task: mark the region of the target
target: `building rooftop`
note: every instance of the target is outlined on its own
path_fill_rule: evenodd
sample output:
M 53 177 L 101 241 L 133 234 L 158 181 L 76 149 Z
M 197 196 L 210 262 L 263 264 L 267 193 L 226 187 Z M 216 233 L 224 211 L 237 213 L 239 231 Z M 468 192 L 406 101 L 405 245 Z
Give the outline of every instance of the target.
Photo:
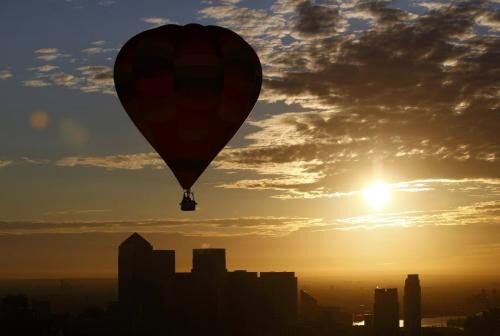
M 135 232 L 120 244 L 120 249 L 123 248 L 144 248 L 151 249 L 153 248 L 151 244 L 145 239 L 140 235 Z

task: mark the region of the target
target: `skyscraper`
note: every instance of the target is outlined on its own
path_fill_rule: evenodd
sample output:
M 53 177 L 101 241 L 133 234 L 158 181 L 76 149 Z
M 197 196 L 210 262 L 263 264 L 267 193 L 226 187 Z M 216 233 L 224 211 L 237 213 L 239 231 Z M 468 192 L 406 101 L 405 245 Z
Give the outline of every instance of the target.
M 119 301 L 121 305 L 129 314 L 132 320 L 139 320 L 147 316 L 151 317 L 153 314 L 158 313 L 161 309 L 165 300 L 165 294 L 163 291 L 163 284 L 173 277 L 175 272 L 175 251 L 161 250 L 154 250 L 151 244 L 138 234 L 134 233 L 119 245 L 118 281 Z
M 225 249 L 213 248 L 206 248 L 202 249 L 193 249 L 193 265 L 192 272 L 199 274 L 223 274 L 227 272 L 226 267 Z
M 397 336 L 399 333 L 399 310 L 397 288 L 375 288 L 374 315 L 374 336 Z
M 221 334 L 225 322 L 223 312 L 225 281 L 227 273 L 226 266 L 225 249 L 211 248 L 205 248 L 203 249 L 193 249 L 192 264 L 192 278 L 191 293 L 192 297 L 191 304 L 191 311 L 193 318 L 196 322 L 196 328 L 190 332 L 196 334 L 201 334 L 210 329 L 214 334 Z
M 292 323 L 296 321 L 298 312 L 297 291 L 297 278 L 294 272 L 260 272 L 260 281 L 262 300 L 263 321 L 266 329 L 273 329 L 278 333 L 283 333 Z
M 406 336 L 421 336 L 421 289 L 418 274 L 409 274 L 405 282 L 404 301 L 404 327 Z

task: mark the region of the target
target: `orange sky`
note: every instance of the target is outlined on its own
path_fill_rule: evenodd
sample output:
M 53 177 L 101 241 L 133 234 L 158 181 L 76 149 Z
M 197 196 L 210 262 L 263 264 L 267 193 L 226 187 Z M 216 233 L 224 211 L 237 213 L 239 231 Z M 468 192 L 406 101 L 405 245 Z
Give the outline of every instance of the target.
M 443 1 L 310 1 L 306 0 L 179 2 L 125 0 L 105 2 L 75 0 L 28 7 L 17 1 L 0 3 L 0 33 L 4 46 L 0 68 L 0 277 L 107 277 L 116 275 L 116 247 L 133 231 L 141 232 L 158 248 L 178 250 L 178 270 L 189 270 L 191 249 L 202 246 L 227 247 L 229 267 L 256 270 L 290 270 L 305 274 L 337 275 L 426 273 L 500 275 L 494 264 L 500 257 L 500 126 L 498 81 L 499 5 L 493 1 L 458 1 L 451 5 Z M 113 91 L 112 66 L 118 50 L 130 37 L 146 29 L 170 22 L 185 24 L 192 22 L 223 25 L 242 35 L 256 50 L 263 66 L 264 82 L 261 97 L 246 123 L 194 186 L 200 209 L 188 215 L 177 208 L 182 193 L 175 178 L 128 119 Z M 378 192 L 365 192 L 375 181 L 382 181 Z

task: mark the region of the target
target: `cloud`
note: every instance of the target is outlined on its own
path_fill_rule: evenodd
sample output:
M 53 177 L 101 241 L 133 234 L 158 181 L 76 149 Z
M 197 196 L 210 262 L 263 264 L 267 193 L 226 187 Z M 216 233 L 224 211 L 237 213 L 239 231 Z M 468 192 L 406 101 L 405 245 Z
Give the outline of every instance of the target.
M 117 51 L 117 49 L 113 48 L 92 47 L 88 48 L 82 49 L 82 53 L 83 52 L 90 55 L 94 55 L 104 53 Z
M 50 86 L 51 84 L 43 80 L 37 79 L 32 79 L 34 80 L 29 80 L 23 81 L 24 86 L 33 87 L 41 87 Z
M 357 18 L 369 21 L 372 24 L 377 24 L 381 26 L 389 26 L 404 21 L 408 21 L 415 17 L 413 14 L 399 9 L 388 7 L 391 1 L 381 0 L 377 0 L 373 1 L 359 1 L 347 15 L 350 18 Z
M 78 215 L 92 215 L 96 214 L 109 213 L 113 211 L 112 209 L 84 209 L 82 210 L 69 210 L 51 211 L 44 214 L 44 215 L 49 217 L 56 216 Z
M 12 235 L 45 234 L 54 233 L 58 234 L 93 233 L 99 232 L 106 233 L 122 232 L 161 233 L 180 234 L 185 236 L 214 237 L 228 237 L 253 235 L 262 236 L 283 236 L 302 229 L 308 229 L 320 227 L 324 225 L 321 219 L 293 217 L 242 217 L 237 218 L 193 219 L 156 219 L 136 221 L 83 221 L 65 222 L 43 221 L 0 221 L 0 235 Z
M 33 52 L 37 55 L 36 58 L 40 59 L 38 60 L 48 61 L 52 61 L 61 57 L 65 57 L 69 56 L 69 55 L 61 53 L 57 48 L 40 48 L 42 49 L 38 49 Z
M 49 65 L 43 65 L 43 66 L 31 68 L 32 70 L 36 70 L 35 78 L 30 80 L 24 81 L 24 86 L 38 87 L 42 87 L 54 85 L 59 86 L 63 86 L 74 89 L 78 89 L 86 93 L 93 93 L 97 92 L 107 94 L 115 94 L 113 78 L 113 72 L 112 67 L 99 65 L 89 65 L 78 67 L 75 69 L 77 73 L 55 72 L 51 72 L 59 67 L 55 66 Z
M 59 52 L 60 51 L 56 48 L 42 48 L 35 50 L 36 55 L 37 54 L 54 54 Z
M 264 69 L 264 76 L 268 73 L 274 58 L 278 52 L 284 52 L 287 47 L 281 46 L 281 39 L 285 37 L 289 30 L 286 26 L 286 19 L 281 15 L 276 15 L 272 13 L 268 13 L 267 10 L 242 7 L 239 7 L 233 4 L 219 4 L 206 7 L 199 11 L 201 18 L 206 19 L 215 20 L 217 24 L 233 30 L 244 38 L 252 47 L 256 49 Z
M 491 11 L 482 13 L 476 17 L 476 20 L 477 24 L 484 26 L 488 28 L 493 32 L 497 32 L 496 33 L 500 32 L 500 11 L 496 10 L 497 11 Z
M 11 160 L 0 160 L 0 168 L 4 168 L 13 164 L 14 162 Z
M 430 2 L 425 1 L 423 2 L 415 2 L 416 5 L 422 7 L 423 7 L 429 10 L 439 10 L 444 9 L 449 7 L 451 5 L 448 3 L 439 2 L 435 2 L 429 1 Z
M 113 71 L 112 67 L 108 66 L 89 65 L 77 68 L 80 73 L 80 78 L 82 82 L 80 89 L 84 92 L 99 92 L 109 94 L 115 94 L 113 78 Z
M 344 230 L 374 229 L 383 227 L 438 226 L 453 226 L 476 225 L 500 225 L 500 201 L 495 201 L 477 202 L 470 205 L 462 206 L 449 210 L 419 211 L 412 211 L 393 213 L 388 213 L 374 214 L 338 219 L 337 222 L 344 226 L 335 229 Z
M 359 184 L 367 181 L 375 173 L 380 173 L 379 178 L 395 181 L 404 181 L 449 176 L 456 180 L 480 176 L 499 177 L 494 168 L 499 163 L 492 153 L 489 157 L 480 150 L 475 157 L 470 154 L 471 146 L 434 144 L 429 140 L 415 140 L 409 148 L 403 141 L 405 134 L 399 135 L 398 126 L 391 130 L 380 123 L 373 125 L 366 120 L 359 120 L 357 115 L 344 115 L 338 112 L 320 111 L 317 112 L 296 112 L 284 113 L 250 124 L 259 129 L 245 137 L 251 143 L 243 148 L 227 148 L 220 153 L 214 164 L 216 168 L 228 171 L 248 171 L 258 174 L 251 180 L 242 180 L 221 186 L 234 188 L 263 189 L 289 191 L 295 194 L 302 192 L 309 196 L 312 191 L 316 190 L 316 196 L 338 192 L 349 192 L 361 187 Z M 374 145 L 372 138 L 378 127 L 383 127 L 389 138 Z
M 161 17 L 144 17 L 140 20 L 146 23 L 150 24 L 154 26 L 160 26 L 168 24 L 174 24 L 175 22 L 169 19 Z
M 14 76 L 13 75 L 11 71 L 9 70 L 0 70 L 0 80 L 5 80 L 10 78 Z
M 160 169 L 164 168 L 165 165 L 162 159 L 155 153 L 141 153 L 137 154 L 120 155 L 98 156 L 78 156 L 62 158 L 56 162 L 56 166 L 67 167 L 78 167 L 76 166 L 94 167 L 110 169 L 116 169 L 137 170 L 147 168 Z
M 250 217 L 228 218 L 194 219 L 163 219 L 92 221 L 0 221 L 0 235 L 12 235 L 45 234 L 53 233 L 60 234 L 133 232 L 179 234 L 184 236 L 213 237 L 258 236 L 280 237 L 302 230 L 317 232 L 337 230 L 343 231 L 366 230 L 388 227 L 458 226 L 467 226 L 500 225 L 500 201 L 485 201 L 457 207 L 453 209 L 421 211 L 411 211 L 392 213 L 382 213 L 342 218 L 334 221 L 327 221 L 323 219 L 302 217 Z M 111 209 L 86 209 L 82 210 L 63 210 L 46 213 L 48 217 L 74 215 L 93 215 L 111 212 Z
M 67 73 L 60 72 L 51 75 L 50 78 L 52 80 L 53 84 L 61 86 L 72 87 L 76 85 L 78 80 L 75 76 L 72 75 Z
M 93 55 L 111 52 L 116 52 L 119 50 L 115 48 L 104 48 L 104 45 L 107 43 L 103 40 L 99 40 L 97 41 L 93 41 L 91 44 L 92 46 L 88 48 L 82 49 L 82 52 L 89 55 Z
M 22 160 L 27 163 L 32 164 L 39 165 L 43 164 L 47 164 L 50 163 L 50 160 L 46 159 L 36 159 L 28 157 L 22 157 Z
M 49 72 L 51 71 L 60 68 L 57 66 L 52 65 L 48 64 L 45 64 L 47 65 L 43 65 L 35 67 L 29 68 L 29 70 L 37 71 L 42 73 Z
M 74 75 L 62 72 L 48 74 L 44 73 L 50 71 L 53 69 L 47 70 L 49 68 L 44 68 L 45 72 L 41 72 L 37 74 L 37 79 L 27 80 L 23 82 L 25 86 L 32 87 L 43 87 L 55 85 L 59 86 L 63 86 L 72 88 L 76 87 L 80 80 L 74 76 Z
M 426 12 L 420 16 L 390 7 L 387 1 L 360 2 L 357 6 L 348 6 L 318 8 L 309 1 L 279 1 L 270 12 L 227 6 L 213 6 L 202 10 L 202 14 L 224 24 L 234 25 L 243 35 L 257 41 L 255 45 L 264 46 L 259 52 L 264 65 L 264 85 L 261 101 L 301 105 L 302 111 L 281 113 L 249 124 L 258 129 L 246 136 L 249 146 L 223 150 L 215 162 L 216 167 L 232 173 L 240 171 L 246 174 L 242 179 L 220 185 L 224 187 L 276 191 L 274 198 L 317 197 L 346 194 L 359 189 L 372 178 L 384 178 L 391 183 L 442 178 L 466 181 L 479 178 L 500 179 L 500 145 L 497 134 L 500 124 L 497 112 L 500 105 L 496 56 L 500 39 L 496 35 L 476 33 L 478 19 L 499 12 L 479 2 L 467 2 Z M 370 23 L 369 29 L 357 32 L 340 30 L 336 23 L 355 16 Z M 273 33 L 266 39 L 255 26 L 260 19 L 263 23 L 276 18 Z M 295 40 L 287 44 L 274 36 L 292 35 Z
M 324 35 L 330 35 L 342 26 L 342 19 L 338 8 L 334 8 L 327 6 L 318 5 L 312 4 L 309 0 L 298 4 L 296 8 L 297 14 L 296 30 L 300 33 L 309 36 L 320 37 Z

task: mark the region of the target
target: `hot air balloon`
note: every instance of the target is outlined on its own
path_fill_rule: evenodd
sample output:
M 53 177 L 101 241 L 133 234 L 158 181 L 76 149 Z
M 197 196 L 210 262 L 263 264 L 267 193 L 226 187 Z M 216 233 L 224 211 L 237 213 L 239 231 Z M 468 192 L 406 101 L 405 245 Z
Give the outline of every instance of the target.
M 190 24 L 183 26 L 169 24 L 157 28 L 145 31 L 131 38 L 121 49 L 117 57 L 114 68 L 114 82 L 119 99 L 132 121 L 172 171 L 183 189 L 183 197 L 180 210 L 189 211 L 195 210 L 196 204 L 192 190 L 193 185 L 206 168 L 238 130 L 256 103 L 260 92 L 262 80 L 262 69 L 258 56 L 249 44 L 237 34 L 228 29 L 216 26 L 204 26 L 197 24 Z

